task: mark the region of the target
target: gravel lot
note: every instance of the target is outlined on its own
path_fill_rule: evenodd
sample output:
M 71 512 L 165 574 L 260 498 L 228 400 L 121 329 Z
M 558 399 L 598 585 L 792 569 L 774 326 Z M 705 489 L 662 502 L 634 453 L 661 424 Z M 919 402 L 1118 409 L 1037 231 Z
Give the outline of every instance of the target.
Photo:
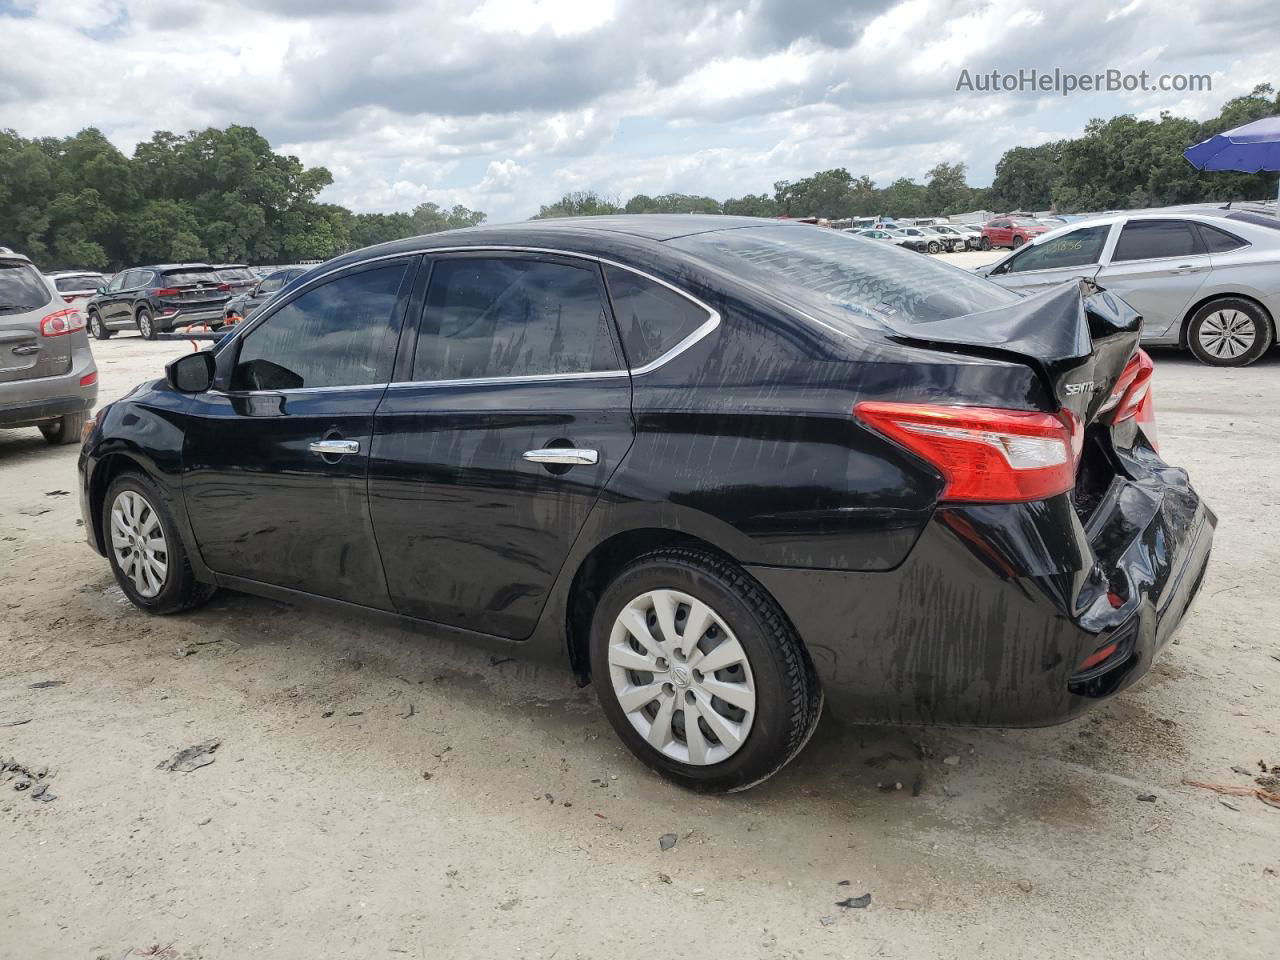
M 1198 603 L 1175 642 L 1143 683 L 1076 723 L 1038 731 L 843 728 L 826 721 L 800 760 L 760 789 L 728 798 L 693 797 L 652 776 L 616 742 L 589 690 L 577 690 L 568 674 L 490 656 L 425 635 L 384 629 L 228 592 L 192 615 L 153 619 L 130 608 L 78 524 L 74 448 L 48 448 L 34 429 L 0 434 L 0 757 L 55 770 L 46 804 L 0 783 L 0 957 L 123 958 L 129 956 L 228 958 L 677 957 L 1273 957 L 1280 938 L 1280 809 L 1181 785 L 1183 776 L 1247 786 L 1260 761 L 1280 765 L 1280 352 L 1243 371 L 1211 371 L 1176 353 L 1156 354 L 1157 411 L 1165 456 L 1186 467 L 1220 516 L 1215 556 Z M 96 347 L 105 402 L 159 371 L 179 347 L 123 335 Z M 213 763 L 186 774 L 156 768 L 180 749 L 215 738 L 222 742 Z M 845 910 L 835 902 L 867 893 L 870 907 Z M 679 842 L 663 853 L 658 838 L 670 831 Z

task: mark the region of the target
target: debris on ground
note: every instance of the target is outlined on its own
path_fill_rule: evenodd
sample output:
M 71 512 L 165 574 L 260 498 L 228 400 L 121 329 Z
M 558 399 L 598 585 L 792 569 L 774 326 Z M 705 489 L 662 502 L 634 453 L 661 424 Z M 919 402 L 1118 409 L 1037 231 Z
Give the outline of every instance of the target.
M 197 652 L 194 648 L 185 646 L 179 646 L 175 649 L 174 656 L 175 658 L 180 659 L 193 655 Z
M 60 489 L 54 489 L 56 490 L 45 491 L 45 496 L 52 497 L 65 496 L 69 495 L 69 491 Z
M 661 882 L 667 884 L 672 884 L 672 878 L 667 874 L 660 871 L 657 875 L 657 879 Z
M 44 680 L 29 685 L 29 689 L 47 689 L 65 685 L 66 681 L 58 680 Z
M 491 667 L 496 667 L 507 663 L 514 662 L 515 658 L 513 657 L 504 657 L 500 658 L 495 656 L 489 656 L 489 663 Z
M 1031 893 L 1033 889 L 1032 883 L 1029 880 L 1024 879 L 1017 881 L 1017 885 L 1020 890 L 1025 893 Z
M 32 800 L 46 803 L 55 800 L 57 796 L 49 791 L 49 782 L 56 773 L 47 767 L 28 767 L 11 758 L 0 758 L 0 783 L 12 782 L 13 790 L 20 792 L 25 792 Z
M 959 755 L 953 754 L 945 757 L 942 762 L 946 765 L 951 766 L 958 766 L 960 762 L 960 758 Z
M 1223 796 L 1218 796 L 1218 802 L 1223 806 L 1239 813 L 1240 807 Z
M 907 758 L 901 756 L 892 752 L 886 752 L 886 753 L 868 758 L 864 761 L 865 765 L 878 769 L 882 769 L 892 762 L 896 762 L 903 763 L 907 762 Z
M 415 707 L 413 703 L 409 703 L 407 712 L 397 715 L 402 719 L 407 719 L 413 717 L 415 713 Z
M 677 836 L 673 833 L 665 833 L 658 840 L 661 851 L 666 851 L 672 849 L 677 843 Z
M 16 720 L 0 722 L 0 727 L 14 727 L 24 725 L 31 722 L 31 718 L 25 718 Z
M 1273 791 L 1259 786 L 1241 786 L 1215 783 L 1183 778 L 1182 783 L 1185 785 L 1214 791 L 1220 795 L 1243 797 L 1253 797 L 1273 807 L 1280 808 L 1280 792 Z
M 1137 795 L 1136 800 L 1143 802 L 1148 802 L 1153 803 L 1157 801 L 1157 797 L 1155 794 L 1147 793 Z
M 836 902 L 835 905 L 844 909 L 863 909 L 869 906 L 873 896 L 868 892 L 860 896 L 847 898 L 844 900 Z
M 822 926 L 829 926 L 835 924 L 835 917 L 827 915 L 819 918 Z
M 846 879 L 847 880 L 842 880 L 837 882 L 837 886 L 850 886 L 851 881 Z
M 214 739 L 180 750 L 170 759 L 159 764 L 156 768 L 175 772 L 190 772 L 212 763 L 216 759 L 213 755 L 220 746 L 220 740 Z
M 32 517 L 37 517 L 51 512 L 51 508 L 41 506 L 23 507 L 18 512 L 22 515 Z

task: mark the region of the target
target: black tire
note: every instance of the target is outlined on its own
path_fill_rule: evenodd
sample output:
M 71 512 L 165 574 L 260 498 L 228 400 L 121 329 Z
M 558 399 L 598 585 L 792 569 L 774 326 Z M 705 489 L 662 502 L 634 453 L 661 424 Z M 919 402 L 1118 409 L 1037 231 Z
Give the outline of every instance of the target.
M 87 415 L 87 411 L 83 411 L 62 416 L 57 420 L 47 424 L 41 424 L 39 428 L 45 440 L 52 445 L 66 445 L 80 443 L 83 430 Z
M 96 311 L 90 311 L 88 318 L 90 332 L 95 339 L 102 340 L 109 340 L 115 332 L 105 327 L 99 315 Z
M 165 615 L 189 610 L 206 602 L 216 593 L 216 587 L 196 580 L 168 501 L 158 487 L 148 478 L 138 472 L 125 472 L 116 477 L 109 486 L 101 506 L 102 534 L 111 567 L 117 582 L 130 601 L 138 608 L 152 614 Z M 166 549 L 165 555 L 167 570 L 164 582 L 155 596 L 148 597 L 140 593 L 131 577 L 123 571 L 112 544 L 112 508 L 119 496 L 127 491 L 140 495 L 153 512 L 163 533 Z
M 989 237 L 983 236 L 980 241 L 979 246 L 982 251 L 990 251 L 993 246 Z
M 157 331 L 155 327 L 154 319 L 149 308 L 143 307 L 138 310 L 136 317 L 136 322 L 139 332 L 144 339 L 154 341 L 156 338 Z
M 735 564 L 712 554 L 691 548 L 665 548 L 645 554 L 628 564 L 604 591 L 593 614 L 590 642 L 593 682 L 605 713 L 621 740 L 642 762 L 677 784 L 699 792 L 728 792 L 746 789 L 777 773 L 804 747 L 816 727 L 824 703 L 819 681 L 800 639 L 776 602 L 756 580 Z M 745 653 L 754 684 L 755 706 L 750 729 L 741 745 L 724 760 L 706 765 L 678 761 L 650 745 L 627 716 L 614 689 L 608 660 L 611 635 L 617 617 L 629 603 L 651 590 L 678 590 L 707 604 L 734 634 Z
M 1020 236 L 1014 236 L 1012 239 L 1012 248 L 1016 250 L 1020 248 L 1025 242 L 1024 238 Z
M 927 246 L 927 252 L 931 254 L 939 254 L 941 251 L 941 245 L 935 241 L 930 241 Z
M 1222 297 L 1210 301 L 1199 308 L 1192 316 L 1187 327 L 1186 338 L 1187 346 L 1198 360 L 1208 365 L 1220 367 L 1239 367 L 1249 365 L 1264 355 L 1274 342 L 1275 334 L 1272 321 L 1264 309 L 1252 301 L 1236 297 Z M 1218 316 L 1225 316 L 1227 324 L 1242 324 L 1245 331 L 1252 334 L 1252 345 L 1236 356 L 1229 355 L 1231 350 L 1245 344 L 1241 337 L 1215 338 L 1206 328 L 1206 324 L 1216 323 L 1221 330 L 1222 321 Z M 1215 343 L 1221 345 L 1221 354 L 1215 354 Z M 1202 343 L 1202 333 L 1207 341 Z

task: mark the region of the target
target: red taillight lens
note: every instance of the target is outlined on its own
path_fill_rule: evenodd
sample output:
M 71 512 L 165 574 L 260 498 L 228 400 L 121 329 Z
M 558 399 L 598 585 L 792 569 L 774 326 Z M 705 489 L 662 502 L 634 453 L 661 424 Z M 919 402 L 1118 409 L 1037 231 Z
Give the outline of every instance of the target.
M 45 337 L 53 337 L 66 335 L 85 329 L 85 320 L 76 308 L 69 308 L 50 314 L 40 320 L 40 334 Z
M 62 298 L 64 302 L 69 304 L 74 302 L 76 298 L 73 296 L 64 295 Z
M 857 418 L 931 463 L 947 481 L 939 499 L 948 501 L 1019 502 L 1043 499 L 1074 488 L 1078 453 L 1082 438 L 1079 423 L 1071 413 L 1051 414 L 1001 409 L 866 401 L 853 407 Z
M 216 288 L 221 292 L 226 292 L 231 290 L 231 287 L 229 283 L 220 283 Z
M 93 385 L 98 382 L 98 374 L 96 371 L 85 375 L 80 378 L 79 383 L 81 387 Z
M 176 296 L 181 292 L 176 288 L 157 288 L 152 290 L 152 295 L 158 297 Z
M 1154 365 L 1148 354 L 1140 348 L 1129 361 L 1114 385 L 1111 395 L 1099 412 L 1114 410 L 1110 420 L 1113 424 L 1134 417 L 1150 389 Z

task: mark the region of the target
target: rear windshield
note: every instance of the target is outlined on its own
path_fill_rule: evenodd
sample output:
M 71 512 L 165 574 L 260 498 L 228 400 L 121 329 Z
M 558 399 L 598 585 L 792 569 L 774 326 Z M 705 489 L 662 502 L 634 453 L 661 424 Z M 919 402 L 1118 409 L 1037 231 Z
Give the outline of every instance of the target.
M 176 285 L 204 283 L 210 283 L 215 284 L 220 282 L 217 274 L 213 270 L 178 269 L 164 271 L 163 275 L 166 282 Z
M 89 290 L 95 290 L 99 286 L 103 285 L 103 277 L 96 275 L 81 275 L 54 278 L 57 290 L 62 293 Z
M 813 303 L 829 315 L 910 322 L 929 322 L 979 312 L 1018 301 L 1019 295 L 985 279 L 907 250 L 837 231 L 814 227 L 790 227 L 781 225 L 701 233 L 669 241 L 669 245 L 703 258 L 747 280 L 775 290 L 796 301 Z
M 0 313 L 24 312 L 42 307 L 48 304 L 52 299 L 49 289 L 40 273 L 30 263 L 9 261 L 0 261 Z
M 248 268 L 229 268 L 216 271 L 218 278 L 225 282 L 251 282 L 257 279 L 255 276 Z
M 1227 213 L 1226 219 L 1235 220 L 1280 231 L 1280 216 L 1273 216 L 1245 211 Z

